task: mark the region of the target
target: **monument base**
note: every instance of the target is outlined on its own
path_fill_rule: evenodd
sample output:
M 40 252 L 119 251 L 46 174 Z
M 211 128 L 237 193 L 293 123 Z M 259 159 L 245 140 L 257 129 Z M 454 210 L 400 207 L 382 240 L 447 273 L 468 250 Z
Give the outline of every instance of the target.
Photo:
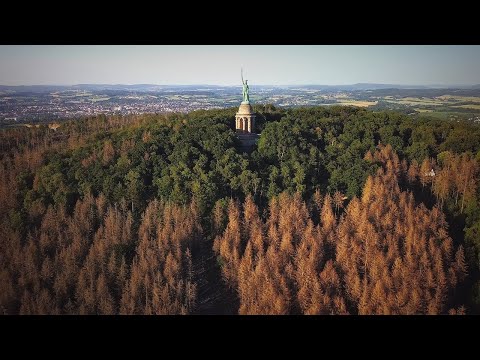
M 250 152 L 260 136 L 259 134 L 237 131 L 237 136 L 240 141 L 241 145 L 240 150 L 244 152 Z

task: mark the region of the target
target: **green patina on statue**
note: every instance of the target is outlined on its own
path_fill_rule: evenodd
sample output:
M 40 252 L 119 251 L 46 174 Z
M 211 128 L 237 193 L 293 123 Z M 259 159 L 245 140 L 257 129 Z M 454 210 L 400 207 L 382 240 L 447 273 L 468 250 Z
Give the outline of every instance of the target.
M 241 75 L 243 87 L 242 93 L 243 97 L 243 99 L 242 103 L 249 103 L 249 91 L 248 80 L 245 80 L 244 82 L 243 75 L 243 70 L 242 68 Z

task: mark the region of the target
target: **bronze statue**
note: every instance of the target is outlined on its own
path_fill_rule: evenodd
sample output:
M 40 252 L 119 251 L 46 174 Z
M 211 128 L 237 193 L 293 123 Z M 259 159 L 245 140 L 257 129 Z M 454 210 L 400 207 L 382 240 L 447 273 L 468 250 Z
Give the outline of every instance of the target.
M 248 80 L 245 80 L 244 82 L 243 75 L 243 68 L 241 71 L 241 75 L 243 87 L 242 93 L 243 97 L 243 103 L 249 103 L 249 91 Z

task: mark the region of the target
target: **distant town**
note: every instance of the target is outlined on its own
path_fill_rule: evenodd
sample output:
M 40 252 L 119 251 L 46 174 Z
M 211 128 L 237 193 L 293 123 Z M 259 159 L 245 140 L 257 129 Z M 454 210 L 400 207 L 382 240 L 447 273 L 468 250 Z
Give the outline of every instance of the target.
M 78 85 L 74 86 L 0 86 L 0 126 L 8 126 L 55 121 L 92 116 L 100 114 L 127 114 L 181 112 L 188 112 L 194 110 L 232 107 L 236 106 L 241 98 L 241 86 L 194 86 L 123 85 Z M 271 104 L 282 107 L 325 105 L 340 105 L 364 107 L 374 110 L 396 110 L 411 115 L 419 114 L 448 119 L 464 119 L 480 123 L 480 86 L 459 89 L 415 87 L 410 88 L 379 84 L 358 84 L 347 86 L 323 86 L 319 85 L 301 86 L 251 86 L 251 99 L 254 104 Z

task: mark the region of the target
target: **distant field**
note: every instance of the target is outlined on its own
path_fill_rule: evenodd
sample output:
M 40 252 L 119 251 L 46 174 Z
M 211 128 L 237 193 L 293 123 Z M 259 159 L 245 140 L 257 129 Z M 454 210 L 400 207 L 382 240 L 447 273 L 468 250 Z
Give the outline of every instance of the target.
M 412 106 L 417 106 L 421 105 L 426 106 L 438 106 L 445 105 L 445 102 L 432 99 L 416 98 L 412 98 L 409 97 L 400 99 L 392 100 L 385 100 L 391 103 L 397 103 Z
M 95 96 L 91 93 L 87 92 L 84 93 L 82 92 L 80 93 L 76 93 L 70 94 L 71 93 L 66 94 L 64 93 L 51 93 L 51 96 L 55 98 L 69 98 L 82 97 Z
M 455 103 L 470 102 L 476 103 L 480 104 L 480 97 L 466 97 L 458 96 L 446 95 L 433 98 L 420 98 L 408 97 L 400 99 L 392 100 L 386 100 L 392 102 L 396 102 L 406 104 L 417 105 L 440 106 L 438 105 L 452 106 L 456 106 Z M 458 105 L 464 107 L 471 105 Z M 476 108 L 475 106 L 471 108 Z
M 93 102 L 97 102 L 110 100 L 110 98 L 108 97 L 105 97 L 101 98 L 92 98 L 91 101 Z
M 344 100 L 342 99 L 337 101 L 342 105 L 351 106 L 366 107 L 375 105 L 379 102 L 377 101 L 365 101 L 349 100 Z
M 455 105 L 450 107 L 457 108 L 462 108 L 471 109 L 480 110 L 480 104 L 476 105 L 477 104 L 467 104 L 463 105 Z
M 445 95 L 434 97 L 397 97 L 389 96 L 381 97 L 375 96 L 370 98 L 362 99 L 349 98 L 343 95 L 334 97 L 337 104 L 363 107 L 367 107 L 377 105 L 378 101 L 382 101 L 392 104 L 392 108 L 395 108 L 395 105 L 400 106 L 403 108 L 409 107 L 421 113 L 427 113 L 430 115 L 444 118 L 448 118 L 454 114 L 461 114 L 460 109 L 471 109 L 473 113 L 480 110 L 480 97 L 465 96 Z M 472 104 L 464 104 L 469 101 Z M 465 116 L 465 110 L 464 111 L 462 116 Z
M 443 95 L 443 96 L 436 97 L 441 100 L 453 100 L 459 102 L 476 102 L 480 103 L 480 97 L 475 97 L 461 96 L 447 95 Z

